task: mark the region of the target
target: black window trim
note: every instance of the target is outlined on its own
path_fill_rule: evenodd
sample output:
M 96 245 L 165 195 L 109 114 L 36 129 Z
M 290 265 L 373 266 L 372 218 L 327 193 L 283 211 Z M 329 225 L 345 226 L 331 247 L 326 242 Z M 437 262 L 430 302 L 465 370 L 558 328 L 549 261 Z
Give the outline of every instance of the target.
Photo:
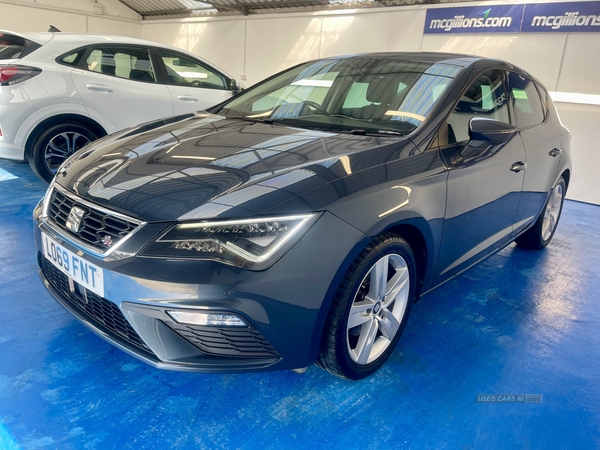
M 79 69 L 84 71 L 98 74 L 113 78 L 130 81 L 138 83 L 151 84 L 163 84 L 158 78 L 156 67 L 151 52 L 152 47 L 141 45 L 116 43 L 118 44 L 95 43 L 79 47 L 62 54 L 55 59 L 58 64 L 75 69 Z M 99 48 L 127 48 L 144 49 L 148 50 L 149 55 L 155 74 L 155 81 L 144 81 L 131 79 L 89 70 L 87 67 L 87 60 L 93 51 Z M 69 64 L 62 61 L 62 59 L 72 54 L 80 51 L 80 50 L 84 50 L 76 59 L 75 64 Z
M 544 116 L 544 122 L 541 123 L 546 123 L 549 117 L 550 112 L 549 109 L 550 106 L 549 101 L 550 97 L 549 93 L 541 84 L 534 80 L 532 80 L 538 91 L 541 101 L 543 97 L 543 99 L 542 103 Z
M 55 58 L 55 62 L 60 65 L 73 68 L 73 69 L 78 68 L 83 57 L 87 52 L 87 46 L 83 46 L 81 47 L 75 48 L 64 53 Z M 78 53 L 78 55 L 73 63 L 67 63 L 63 61 L 63 59 L 75 53 Z
M 67 67 L 78 68 L 81 59 L 86 52 L 88 45 L 72 49 L 56 57 L 55 60 L 56 63 Z M 74 64 L 65 63 L 62 60 L 76 52 L 80 52 Z

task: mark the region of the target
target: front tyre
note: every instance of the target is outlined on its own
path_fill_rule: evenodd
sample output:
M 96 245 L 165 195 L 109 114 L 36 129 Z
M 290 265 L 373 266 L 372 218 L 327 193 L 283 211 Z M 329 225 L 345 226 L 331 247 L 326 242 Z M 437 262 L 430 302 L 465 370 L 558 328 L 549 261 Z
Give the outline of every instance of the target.
M 549 244 L 553 237 L 561 215 L 566 189 L 565 179 L 561 177 L 552 190 L 542 212 L 533 226 L 515 240 L 518 246 L 524 248 L 538 250 L 545 248 Z
M 70 122 L 51 126 L 38 135 L 33 143 L 31 155 L 29 159 L 29 163 L 34 173 L 40 178 L 47 182 L 51 181 L 62 163 L 70 156 L 81 149 L 86 145 L 98 138 L 96 134 L 88 128 L 78 123 Z
M 363 251 L 349 269 L 336 293 L 327 319 L 321 344 L 318 365 L 338 377 L 356 380 L 369 376 L 380 368 L 391 355 L 405 328 L 416 292 L 416 267 L 413 253 L 407 242 L 397 235 L 386 233 L 376 238 Z

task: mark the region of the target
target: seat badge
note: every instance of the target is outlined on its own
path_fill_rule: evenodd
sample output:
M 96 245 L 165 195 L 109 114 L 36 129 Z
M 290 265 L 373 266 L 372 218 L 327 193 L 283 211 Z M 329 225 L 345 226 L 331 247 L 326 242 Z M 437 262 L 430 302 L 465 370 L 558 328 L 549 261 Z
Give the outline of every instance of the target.
M 85 211 L 84 209 L 74 206 L 71 210 L 67 218 L 66 223 L 66 228 L 75 233 L 78 233 Z
M 109 247 L 112 245 L 113 241 L 112 242 L 112 237 L 108 235 L 106 235 L 101 239 L 101 243 L 107 247 Z

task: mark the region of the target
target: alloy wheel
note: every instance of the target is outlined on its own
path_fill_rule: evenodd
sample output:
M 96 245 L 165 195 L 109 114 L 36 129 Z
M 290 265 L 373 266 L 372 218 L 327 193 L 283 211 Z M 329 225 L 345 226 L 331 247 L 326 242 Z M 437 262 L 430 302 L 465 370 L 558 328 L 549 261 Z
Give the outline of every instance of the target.
M 44 156 L 48 170 L 55 174 L 62 163 L 70 156 L 92 141 L 89 138 L 82 134 L 77 132 L 68 131 L 58 134 L 49 140 L 44 152 Z
M 564 195 L 563 184 L 558 183 L 552 191 L 544 212 L 544 216 L 542 228 L 542 239 L 545 241 L 549 239 L 555 228 L 561 211 L 563 196 Z
M 387 349 L 398 332 L 406 309 L 410 291 L 410 275 L 407 264 L 403 257 L 397 254 L 388 254 L 377 261 L 365 276 L 353 301 L 347 323 L 346 339 L 350 357 L 357 365 L 367 365 L 379 358 Z

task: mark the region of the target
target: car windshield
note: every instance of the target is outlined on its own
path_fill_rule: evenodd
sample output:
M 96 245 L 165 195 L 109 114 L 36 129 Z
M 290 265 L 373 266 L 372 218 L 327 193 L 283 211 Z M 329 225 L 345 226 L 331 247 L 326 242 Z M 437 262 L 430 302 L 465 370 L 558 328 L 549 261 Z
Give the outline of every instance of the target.
M 414 130 L 424 121 L 443 92 L 461 68 L 453 64 L 419 62 L 377 57 L 354 57 L 348 58 L 333 58 L 304 64 L 286 71 L 263 83 L 247 90 L 214 112 L 232 118 L 279 123 L 319 130 L 361 133 L 371 132 L 408 134 Z

